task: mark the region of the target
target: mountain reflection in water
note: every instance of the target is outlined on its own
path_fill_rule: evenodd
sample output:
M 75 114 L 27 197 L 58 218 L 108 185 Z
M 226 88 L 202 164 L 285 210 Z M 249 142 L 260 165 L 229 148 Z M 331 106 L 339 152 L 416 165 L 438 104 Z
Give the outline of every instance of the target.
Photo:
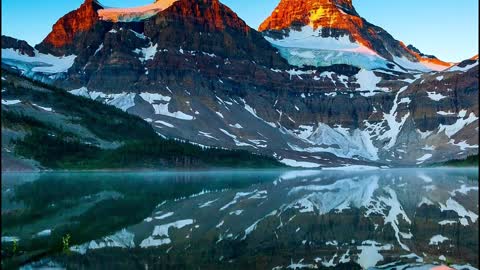
M 21 230 L 2 225 L 5 229 L 2 237 L 16 237 L 27 242 L 31 238 L 39 239 L 38 232 L 51 229 L 51 238 L 71 231 L 72 239 L 71 254 L 67 256 L 55 252 L 49 259 L 28 265 L 33 268 L 52 263 L 72 269 L 112 267 L 116 269 L 148 268 L 253 269 L 322 268 L 353 269 L 432 269 L 435 265 L 448 264 L 458 269 L 475 269 L 478 265 L 478 171 L 466 169 L 398 169 L 369 171 L 228 171 L 185 173 L 110 173 L 40 174 L 38 179 L 24 183 L 2 183 L 2 194 L 13 193 L 10 197 L 23 199 L 22 204 L 13 204 L 14 207 L 50 206 L 59 207 L 42 218 L 23 225 Z M 83 231 L 73 224 L 99 229 Z M 102 210 L 104 203 L 109 207 Z

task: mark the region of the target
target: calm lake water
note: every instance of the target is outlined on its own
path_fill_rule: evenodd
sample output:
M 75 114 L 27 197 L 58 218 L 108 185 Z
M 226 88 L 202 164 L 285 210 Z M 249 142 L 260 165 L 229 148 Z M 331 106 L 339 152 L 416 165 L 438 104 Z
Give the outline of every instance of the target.
M 106 173 L 18 173 L 2 174 L 2 267 L 13 267 L 22 263 L 24 269 L 38 269 L 42 267 L 53 269 L 298 269 L 302 268 L 361 269 L 431 269 L 436 265 L 447 264 L 457 269 L 478 269 L 478 169 L 444 169 L 436 168 L 359 171 L 243 171 Z

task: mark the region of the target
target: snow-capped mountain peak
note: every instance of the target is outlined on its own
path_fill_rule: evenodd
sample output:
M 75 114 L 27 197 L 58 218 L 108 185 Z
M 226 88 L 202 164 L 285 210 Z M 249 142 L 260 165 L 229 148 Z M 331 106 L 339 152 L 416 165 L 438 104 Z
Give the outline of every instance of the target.
M 448 68 L 451 64 L 421 53 L 412 46 L 408 47 L 400 41 L 395 39 L 383 29 L 368 22 L 358 14 L 350 0 L 282 0 L 269 17 L 260 25 L 259 30 L 263 32 L 269 41 L 280 50 L 283 56 L 288 59 L 291 64 L 302 66 L 308 65 L 319 66 L 326 66 L 334 64 L 348 64 L 368 69 L 380 68 L 401 71 L 439 71 Z

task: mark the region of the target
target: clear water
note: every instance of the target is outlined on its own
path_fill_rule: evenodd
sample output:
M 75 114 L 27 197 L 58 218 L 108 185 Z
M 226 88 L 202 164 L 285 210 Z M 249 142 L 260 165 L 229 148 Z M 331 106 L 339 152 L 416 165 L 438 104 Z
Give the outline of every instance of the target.
M 360 171 L 261 171 L 257 170 L 192 172 L 126 172 L 2 174 L 2 251 L 11 262 L 25 264 L 29 258 L 42 259 L 23 268 L 28 269 L 46 266 L 71 269 L 138 269 L 155 268 L 263 269 L 302 268 L 373 269 L 432 269 L 435 265 L 448 264 L 458 269 L 478 269 L 478 171 L 474 169 L 441 169 L 437 168 Z M 12 257 L 13 239 L 17 239 L 17 253 Z M 68 248 L 63 248 L 62 239 L 69 234 Z

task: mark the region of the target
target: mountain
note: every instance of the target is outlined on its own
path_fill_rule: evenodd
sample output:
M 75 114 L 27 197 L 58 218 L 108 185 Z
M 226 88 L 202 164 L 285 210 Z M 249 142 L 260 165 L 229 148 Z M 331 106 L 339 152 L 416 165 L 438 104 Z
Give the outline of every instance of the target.
M 146 7 L 126 9 L 101 8 L 96 13 L 113 15 L 99 18 L 89 30 L 76 32 L 73 44 L 56 48 L 42 43 L 35 48 L 33 57 L 25 54 L 16 47 L 2 47 L 2 67 L 20 72 L 27 76 L 64 89 L 70 93 L 112 105 L 147 121 L 161 136 L 194 142 L 201 145 L 244 150 L 274 157 L 286 165 L 311 168 L 354 165 L 397 166 L 425 165 L 468 156 L 478 153 L 478 139 L 472 135 L 478 126 L 478 60 L 465 65 L 461 63 L 441 72 L 424 72 L 408 70 L 382 57 L 384 65 L 380 68 L 368 69 L 345 63 L 329 65 L 293 65 L 282 48 L 269 42 L 271 30 L 260 33 L 249 27 L 230 9 L 216 0 L 179 0 L 159 9 L 155 3 Z M 345 0 L 342 9 L 330 7 L 332 17 L 338 9 L 358 20 L 354 9 Z M 392 37 L 384 53 L 396 59 L 390 47 L 399 49 L 398 54 L 407 52 Z M 281 34 L 297 30 L 274 30 Z M 379 56 L 365 63 L 376 64 Z M 380 49 L 382 38 L 373 43 Z M 354 55 L 340 59 L 362 59 Z M 359 34 L 366 29 L 358 28 Z M 324 56 L 314 59 L 325 60 Z
M 35 56 L 34 48 L 30 46 L 27 42 L 22 40 L 18 40 L 14 38 L 2 35 L 1 39 L 2 47 L 3 48 L 8 49 L 12 49 L 18 52 L 19 54 L 24 55 L 31 57 Z
M 103 8 L 96 0 L 86 0 L 78 9 L 69 13 L 64 16 L 54 24 L 52 32 L 44 39 L 42 43 L 37 46 L 39 50 L 51 52 L 58 56 L 58 55 L 67 53 L 71 51 L 74 46 L 82 46 L 83 40 L 74 39 L 78 33 L 84 32 L 90 30 L 95 24 L 99 18 L 97 11 Z
M 259 31 L 263 32 L 269 41 L 280 49 L 281 53 L 294 65 L 307 65 L 322 66 L 334 64 L 350 64 L 368 69 L 381 68 L 424 71 L 434 70 L 439 71 L 447 68 L 452 65 L 431 56 L 424 55 L 412 46 L 407 47 L 401 42 L 395 39 L 383 29 L 370 23 L 361 17 L 354 8 L 351 0 L 282 0 L 271 14 L 259 27 Z
M 464 60 L 459 63 L 454 65 L 445 71 L 452 71 L 450 72 L 457 71 L 465 72 L 476 66 L 478 66 L 478 55 L 476 55 L 472 57 L 472 58 Z
M 231 151 L 202 147 L 187 143 L 173 140 L 166 140 L 159 137 L 148 123 L 137 117 L 128 114 L 114 107 L 67 93 L 63 90 L 39 83 L 2 69 L 2 171 L 16 171 L 46 169 L 149 169 L 224 167 L 277 167 L 282 166 L 272 158 L 254 155 L 244 151 Z

